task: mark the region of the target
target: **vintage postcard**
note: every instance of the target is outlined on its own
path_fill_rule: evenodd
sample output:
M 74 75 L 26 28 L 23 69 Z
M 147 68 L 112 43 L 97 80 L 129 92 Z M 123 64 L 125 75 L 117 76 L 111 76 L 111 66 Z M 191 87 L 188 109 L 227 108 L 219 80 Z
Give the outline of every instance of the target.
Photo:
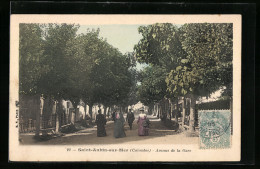
M 21 15 L 15 14 L 10 16 L 10 96 L 9 129 L 9 161 L 84 161 L 95 162 L 99 161 L 110 162 L 199 162 L 240 161 L 241 157 L 241 15 Z

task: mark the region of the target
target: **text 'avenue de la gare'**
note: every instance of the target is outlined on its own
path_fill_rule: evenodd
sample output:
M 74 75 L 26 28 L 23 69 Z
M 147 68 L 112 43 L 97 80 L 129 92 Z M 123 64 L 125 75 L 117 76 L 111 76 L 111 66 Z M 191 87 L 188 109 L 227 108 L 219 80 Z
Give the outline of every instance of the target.
M 77 150 L 75 149 L 67 148 L 67 151 L 71 151 L 86 152 L 159 152 L 157 153 L 163 152 L 161 153 L 168 152 L 191 152 L 191 150 L 189 149 L 152 149 L 154 150 L 150 149 L 139 149 L 133 148 L 129 149 L 121 148 L 116 149 L 112 148 L 106 149 L 108 148 L 78 148 Z

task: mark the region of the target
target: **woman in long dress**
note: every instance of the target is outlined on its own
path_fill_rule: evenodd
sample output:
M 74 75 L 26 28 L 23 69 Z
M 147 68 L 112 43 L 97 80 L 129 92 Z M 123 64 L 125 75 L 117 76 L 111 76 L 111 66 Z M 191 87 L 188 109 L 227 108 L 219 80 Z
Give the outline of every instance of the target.
M 106 120 L 105 116 L 102 114 L 101 115 L 101 110 L 98 110 L 98 115 L 96 116 L 97 132 L 97 137 L 102 137 L 106 136 L 106 132 L 105 127 L 107 121 Z
M 115 115 L 114 131 L 114 137 L 117 138 L 121 138 L 126 136 L 124 129 L 124 124 L 125 120 L 122 113 L 117 112 Z
M 145 113 L 144 115 L 144 110 L 142 109 L 140 110 L 141 114 L 140 112 L 137 123 L 138 125 L 138 135 L 141 136 L 148 136 L 149 134 L 149 124 L 150 124 L 149 120 L 146 115 Z

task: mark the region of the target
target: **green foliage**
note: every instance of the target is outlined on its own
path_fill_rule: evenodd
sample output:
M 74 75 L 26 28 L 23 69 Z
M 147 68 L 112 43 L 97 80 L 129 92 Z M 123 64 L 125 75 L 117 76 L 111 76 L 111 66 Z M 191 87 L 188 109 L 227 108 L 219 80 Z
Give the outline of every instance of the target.
M 53 97 L 58 100 L 64 98 L 68 97 L 69 93 L 73 87 L 71 85 L 71 73 L 73 73 L 74 66 L 71 62 L 72 58 L 68 57 L 65 49 L 67 48 L 70 41 L 76 38 L 76 33 L 79 27 L 71 24 L 48 24 L 45 28 L 46 34 L 44 38 L 44 56 L 43 65 L 48 65 L 48 72 L 42 76 L 42 77 L 39 81 L 38 86 L 41 90 L 41 92 L 45 94 Z
M 176 63 L 185 56 L 185 53 L 182 48 L 181 43 L 179 39 L 179 32 L 177 27 L 172 24 L 168 23 L 156 23 L 156 24 L 145 26 L 140 26 L 138 30 L 142 35 L 143 37 L 139 42 L 137 45 L 135 45 L 134 49 L 136 53 L 137 60 L 141 63 L 149 63 L 155 65 L 161 66 L 167 69 L 167 71 L 168 71 L 177 66 Z
M 180 29 L 180 39 L 183 49 L 187 52 L 187 57 L 180 62 L 178 67 L 172 70 L 171 71 L 166 79 L 168 91 L 176 95 L 184 95 L 188 93 L 191 93 L 202 96 L 207 96 L 221 87 L 224 86 L 228 87 L 230 89 L 232 82 L 232 52 L 233 54 L 232 45 L 232 24 L 209 24 L 206 23 L 202 24 L 187 24 L 183 25 Z
M 129 68 L 131 66 L 130 62 L 129 57 L 123 55 L 116 49 L 106 42 L 106 41 L 99 37 L 99 30 L 93 30 L 85 34 L 83 34 L 71 41 L 69 46 L 66 50 L 67 54 L 69 58 L 74 58 L 70 62 L 71 65 L 76 65 L 75 69 L 76 71 L 70 78 L 75 84 L 74 89 L 80 89 L 74 92 L 78 94 L 85 103 L 91 105 L 95 103 L 102 104 L 106 106 L 110 106 L 114 104 L 120 104 L 123 100 L 127 98 L 130 89 L 132 84 L 132 77 Z
M 166 75 L 166 70 L 163 68 L 159 66 L 149 66 L 145 68 L 144 69 L 140 74 L 140 79 L 141 85 L 138 86 L 138 96 L 140 101 L 147 106 L 153 103 L 155 103 L 163 99 L 166 94 L 166 85 L 165 81 Z
M 19 90 L 21 94 L 36 94 L 39 92 L 37 86 L 37 82 L 41 76 L 41 74 L 45 72 L 46 68 L 46 66 L 41 64 L 43 55 L 43 39 L 41 38 L 42 34 L 42 31 L 39 24 L 20 24 L 19 27 Z
M 146 105 L 150 105 L 161 100 L 165 97 L 172 98 L 189 94 L 193 94 L 203 96 L 207 96 L 221 87 L 225 88 L 224 95 L 232 96 L 232 85 L 233 25 L 224 23 L 218 24 L 210 24 L 206 23 L 194 24 L 186 24 L 178 28 L 169 23 L 157 24 L 139 27 L 139 32 L 143 37 L 134 48 L 135 53 L 128 53 L 124 55 L 111 45 L 105 40 L 99 37 L 99 29 L 90 31 L 85 34 L 77 35 L 77 31 L 79 26 L 71 24 L 50 24 L 46 25 L 32 24 L 20 24 L 19 49 L 19 59 L 20 69 L 19 71 L 20 93 L 27 94 L 44 94 L 52 97 L 57 100 L 64 99 L 70 100 L 75 108 L 81 99 L 88 105 L 98 104 L 102 104 L 106 106 L 117 105 L 124 106 L 134 104 L 139 100 Z M 150 65 L 142 71 L 139 76 L 141 84 L 137 86 L 137 80 L 136 61 Z
M 155 78 L 155 74 L 148 74 L 149 70 L 146 70 L 146 76 L 144 76 L 138 91 L 141 101 L 147 105 L 155 100 L 158 101 L 164 97 L 176 98 L 179 96 L 184 96 L 188 94 L 192 94 L 198 96 L 208 96 L 213 92 L 221 88 L 225 88 L 224 95 L 232 96 L 232 67 L 233 45 L 233 24 L 212 24 L 206 23 L 190 24 L 186 24 L 178 28 L 171 24 L 166 23 L 164 24 L 155 24 L 147 26 L 143 26 L 139 27 L 139 33 L 141 33 L 143 37 L 135 47 L 137 60 L 141 63 L 146 63 L 157 66 L 157 69 L 165 70 L 165 76 Z M 165 92 L 162 83 L 156 84 L 156 80 L 160 81 L 165 80 L 166 85 Z M 158 85 L 157 88 L 161 92 L 156 92 L 154 85 Z M 158 94 L 158 98 L 153 98 Z M 148 80 L 150 76 L 152 80 Z
M 127 97 L 125 97 L 127 98 L 122 101 L 124 101 L 124 105 L 133 105 L 139 102 L 137 93 L 138 91 L 137 79 L 138 73 L 136 69 L 135 70 L 133 66 L 132 68 L 129 69 L 130 73 L 131 82 L 128 84 L 131 84 L 130 90 Z
M 134 68 L 136 63 L 135 56 L 131 53 L 124 55 L 117 49 L 107 43 L 107 41 L 99 37 L 99 29 L 89 31 L 85 34 L 77 35 L 77 31 L 79 26 L 71 24 L 49 24 L 45 25 L 31 24 L 21 24 L 20 27 L 20 92 L 26 94 L 41 94 L 60 101 L 61 99 L 70 100 L 75 109 L 82 99 L 85 104 L 91 105 L 96 104 L 102 104 L 106 106 L 119 105 L 125 105 L 132 104 L 137 101 L 135 95 L 136 91 L 136 71 Z
M 74 93 L 83 100 L 85 104 L 89 104 L 89 105 L 93 104 L 94 91 L 93 90 L 95 86 L 93 82 L 90 78 L 91 71 L 92 71 L 94 66 L 97 62 L 98 58 L 97 60 L 99 49 L 98 46 L 100 41 L 98 38 L 99 31 L 94 31 L 89 32 L 86 34 L 82 34 L 68 42 L 68 46 L 65 50 L 67 58 L 71 58 L 71 59 L 68 64 L 75 67 L 71 70 L 75 70 L 70 73 L 71 76 L 67 78 L 69 78 L 71 83 L 70 85 L 74 90 L 67 91 L 67 93 L 71 91 L 72 92 Z
M 95 94 L 95 99 L 94 97 L 95 102 L 102 103 L 105 105 L 109 106 L 115 104 L 119 104 L 122 100 L 126 98 L 129 92 L 130 87 L 132 82 L 131 75 L 128 69 L 129 67 L 128 59 L 123 55 L 116 49 L 109 46 L 107 46 L 107 51 L 103 46 L 101 52 L 108 52 L 101 55 L 104 55 L 98 61 L 93 68 L 90 78 L 94 84 L 95 86 L 94 90 L 93 90 Z

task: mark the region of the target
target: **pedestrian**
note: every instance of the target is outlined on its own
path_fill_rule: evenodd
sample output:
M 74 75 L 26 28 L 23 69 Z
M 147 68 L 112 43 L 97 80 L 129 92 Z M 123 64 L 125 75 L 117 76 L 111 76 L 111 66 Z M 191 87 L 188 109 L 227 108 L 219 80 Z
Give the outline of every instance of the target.
M 103 137 L 107 135 L 106 133 L 105 126 L 107 121 L 106 120 L 105 116 L 102 114 L 101 115 L 101 110 L 98 110 L 98 116 L 97 114 L 95 123 L 97 124 L 97 137 Z
M 134 114 L 131 110 L 130 108 L 126 118 L 126 122 L 127 120 L 130 128 L 130 130 L 132 130 L 132 124 L 135 119 Z
M 112 115 L 112 119 L 115 123 L 115 119 L 116 111 L 113 111 Z
M 140 112 L 137 123 L 138 125 L 138 135 L 141 136 L 148 136 L 149 134 L 149 132 L 150 122 L 148 118 L 144 112 L 144 109 L 142 108 L 141 107 Z
M 114 131 L 114 137 L 117 138 L 121 138 L 126 136 L 124 129 L 124 124 L 125 120 L 122 113 L 120 112 L 116 112 L 115 115 Z

